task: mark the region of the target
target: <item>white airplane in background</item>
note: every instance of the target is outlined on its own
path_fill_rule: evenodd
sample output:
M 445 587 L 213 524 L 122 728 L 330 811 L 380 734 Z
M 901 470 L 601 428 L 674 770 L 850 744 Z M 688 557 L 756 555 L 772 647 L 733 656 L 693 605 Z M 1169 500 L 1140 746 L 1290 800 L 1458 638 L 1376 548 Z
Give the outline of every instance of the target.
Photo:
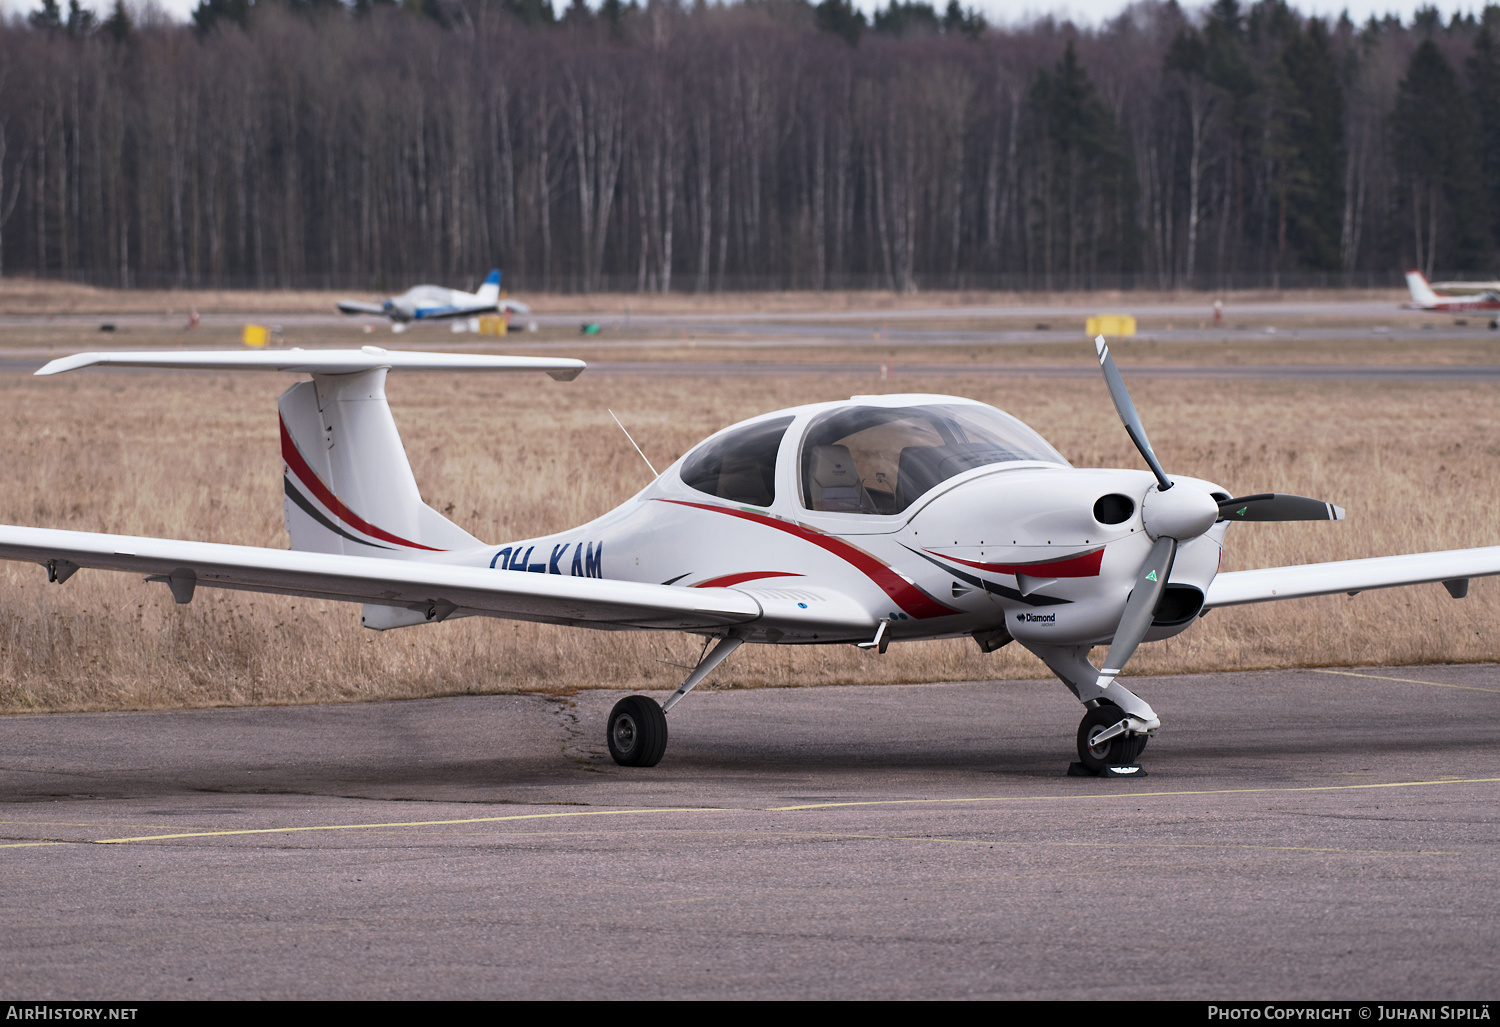
M 882 654 L 891 642 L 969 636 L 987 653 L 1015 641 L 1039 657 L 1085 707 L 1072 772 L 1128 776 L 1161 719 L 1118 678 L 1138 644 L 1178 635 L 1210 608 L 1432 582 L 1461 599 L 1472 577 L 1500 574 L 1500 546 L 1219 573 L 1225 535 L 1235 521 L 1339 520 L 1343 511 L 1324 501 L 1273 493 L 1240 496 L 1209 481 L 1167 474 L 1158 461 L 1102 336 L 1096 351 L 1120 419 L 1150 470 L 1076 469 L 1035 431 L 998 409 L 966 398 L 926 394 L 863 396 L 776 411 L 727 427 L 700 443 L 615 510 L 569 531 L 497 544 L 482 542 L 423 503 L 385 398 L 390 370 L 539 371 L 569 381 L 585 368 L 578 360 L 363 350 L 89 353 L 54 360 L 36 373 L 49 375 L 89 366 L 285 371 L 310 375 L 278 399 L 289 550 L 0 525 L 0 558 L 38 562 L 60 584 L 86 566 L 145 574 L 187 604 L 201 585 L 363 603 L 363 625 L 378 631 L 469 616 L 489 616 L 613 630 L 677 630 L 705 638 L 700 662 L 665 703 L 634 694 L 614 705 L 605 730 L 609 751 L 620 765 L 655 766 L 668 744 L 666 713 L 741 644 L 853 644 Z M 1108 643 L 1102 670 L 1089 663 L 1091 647 Z
M 1456 314 L 1475 312 L 1500 312 L 1500 283 L 1469 283 L 1472 290 L 1461 295 L 1439 295 L 1435 286 L 1430 285 L 1419 271 L 1413 270 L 1407 272 L 1405 277 L 1412 297 L 1411 302 L 1404 305 L 1410 309 Z M 1500 327 L 1500 321 L 1492 314 L 1491 328 Z M 1443 283 L 1451 287 L 1463 283 Z
M 404 331 L 411 323 L 471 317 L 497 312 L 530 313 L 529 306 L 518 301 L 500 298 L 501 271 L 497 269 L 490 272 L 475 294 L 433 285 L 418 285 L 379 304 L 348 300 L 339 301 L 338 310 L 347 315 L 368 315 L 388 317 L 391 321 L 393 331 Z
M 1429 283 L 1429 288 L 1440 296 L 1455 296 L 1470 295 L 1489 291 L 1500 292 L 1500 281 L 1451 281 L 1447 282 L 1435 282 Z

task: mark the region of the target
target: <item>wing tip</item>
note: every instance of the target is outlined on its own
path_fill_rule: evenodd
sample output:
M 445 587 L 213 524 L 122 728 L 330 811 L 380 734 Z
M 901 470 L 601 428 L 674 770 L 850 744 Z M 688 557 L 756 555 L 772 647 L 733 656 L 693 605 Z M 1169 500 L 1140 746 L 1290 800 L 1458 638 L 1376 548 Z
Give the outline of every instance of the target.
M 50 361 L 34 372 L 34 376 L 49 376 L 107 361 L 107 355 L 93 352 L 85 352 L 57 358 Z

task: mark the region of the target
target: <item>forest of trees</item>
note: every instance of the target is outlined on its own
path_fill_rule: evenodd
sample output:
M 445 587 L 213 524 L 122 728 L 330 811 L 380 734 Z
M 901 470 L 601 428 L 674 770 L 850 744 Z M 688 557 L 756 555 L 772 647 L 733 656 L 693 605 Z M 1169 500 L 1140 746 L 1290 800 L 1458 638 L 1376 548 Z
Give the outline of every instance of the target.
M 752 0 L 724 5 L 575 0 L 560 13 L 544 0 L 202 0 L 188 25 L 117 0 L 107 16 L 45 0 L 31 15 L 0 26 L 0 271 L 120 286 L 401 287 L 421 279 L 466 284 L 499 265 L 511 290 L 628 290 L 1186 287 L 1395 283 L 1406 266 L 1453 275 L 1494 275 L 1500 234 L 1500 6 L 1444 22 L 1434 10 L 1361 24 L 1306 18 L 1280 0 L 1219 0 L 1199 11 L 1143 0 L 1095 31 L 1048 19 L 999 29 L 953 0 L 944 8 L 896 0 L 868 20 L 844 0 Z

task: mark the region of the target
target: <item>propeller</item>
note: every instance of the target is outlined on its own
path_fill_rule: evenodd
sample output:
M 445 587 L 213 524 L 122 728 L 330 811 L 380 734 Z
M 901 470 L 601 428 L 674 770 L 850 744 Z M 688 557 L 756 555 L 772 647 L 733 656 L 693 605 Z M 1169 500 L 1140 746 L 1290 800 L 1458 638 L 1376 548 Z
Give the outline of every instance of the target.
M 1142 503 L 1142 521 L 1154 544 L 1138 572 L 1098 678 L 1098 687 L 1105 688 L 1118 676 L 1151 627 L 1157 605 L 1163 593 L 1180 543 L 1200 536 L 1219 521 L 1343 520 L 1344 510 L 1331 503 L 1300 496 L 1269 493 L 1219 500 L 1191 487 L 1176 489 L 1155 455 L 1135 407 L 1102 334 L 1095 339 L 1097 355 L 1115 407 L 1131 439 L 1157 479 L 1157 485 L 1148 492 Z
M 1095 340 L 1097 354 L 1114 404 L 1128 434 L 1158 480 L 1160 491 L 1165 492 L 1173 486 L 1155 455 L 1124 382 L 1109 352 L 1104 336 L 1100 334 Z
M 1170 573 L 1177 549 L 1177 540 L 1163 535 L 1156 540 L 1136 579 L 1135 586 L 1128 598 L 1098 680 L 1099 687 L 1103 688 L 1119 674 L 1148 631 L 1154 618 L 1155 609 Z
M 1306 497 L 1284 494 L 1257 494 L 1248 496 L 1224 500 L 1218 503 L 1221 520 L 1244 521 L 1343 520 L 1345 515 L 1343 508 L 1331 503 Z

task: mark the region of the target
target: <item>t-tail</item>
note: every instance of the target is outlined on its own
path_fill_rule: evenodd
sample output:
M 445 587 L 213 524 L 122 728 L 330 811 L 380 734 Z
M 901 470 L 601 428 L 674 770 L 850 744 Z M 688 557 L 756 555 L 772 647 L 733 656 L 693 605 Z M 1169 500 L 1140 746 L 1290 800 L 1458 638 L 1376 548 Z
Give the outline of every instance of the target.
M 477 291 L 476 295 L 481 303 L 488 304 L 498 304 L 500 290 L 501 274 L 500 269 L 492 269 Z
M 1412 270 L 1407 272 L 1405 276 L 1412 298 L 1411 306 L 1418 308 L 1429 308 L 1437 305 L 1441 299 L 1431 288 L 1425 277 L 1418 270 Z
M 385 381 L 390 370 L 544 372 L 559 380 L 571 380 L 585 368 L 582 360 L 469 354 L 394 352 L 371 346 L 356 350 L 119 351 L 83 353 L 54 360 L 36 373 L 49 375 L 90 366 L 137 367 L 225 372 L 260 370 L 308 374 L 312 378 L 287 388 L 278 401 L 280 448 L 284 480 L 284 518 L 292 550 L 391 559 L 443 559 L 446 552 L 481 547 L 481 541 L 423 502 L 386 398 Z M 364 624 L 378 629 L 432 620 L 433 613 L 367 604 Z

